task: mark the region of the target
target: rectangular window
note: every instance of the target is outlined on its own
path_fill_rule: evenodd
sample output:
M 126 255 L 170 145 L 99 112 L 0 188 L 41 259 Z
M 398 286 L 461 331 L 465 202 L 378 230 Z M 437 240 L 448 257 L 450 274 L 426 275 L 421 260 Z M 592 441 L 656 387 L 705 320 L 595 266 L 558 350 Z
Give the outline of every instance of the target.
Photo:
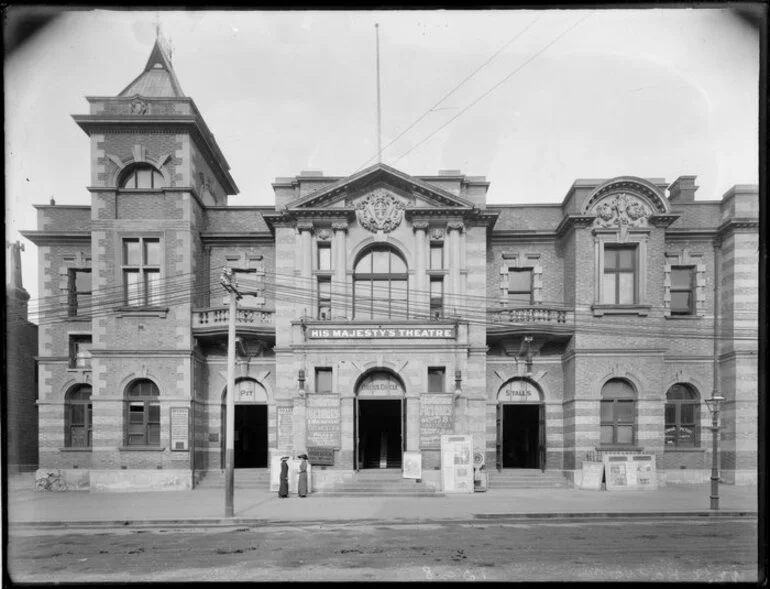
M 637 303 L 635 299 L 637 264 L 636 247 L 606 245 L 604 252 L 604 271 L 602 289 L 602 302 L 606 304 L 617 304 L 628 305 Z
M 69 367 L 74 368 L 91 369 L 91 356 L 92 340 L 91 336 L 83 335 L 70 335 L 70 348 Z
M 91 305 L 92 286 L 91 277 L 91 269 L 70 269 L 68 275 L 68 316 L 84 315 L 88 313 Z
M 443 244 L 430 244 L 430 270 L 439 270 L 444 268 L 443 251 Z
M 672 266 L 670 275 L 671 315 L 691 315 L 695 313 L 695 267 Z
M 316 368 L 315 377 L 316 393 L 332 393 L 332 368 Z
M 699 430 L 698 426 L 699 416 L 698 405 L 694 402 L 684 402 L 678 401 L 665 404 L 665 443 L 667 446 L 682 447 L 698 447 L 700 443 L 699 438 Z
M 508 301 L 510 305 L 517 306 L 524 306 L 532 304 L 532 284 L 533 268 L 510 268 L 508 275 Z
M 428 392 L 433 393 L 440 393 L 445 392 L 445 367 L 432 367 L 428 369 Z
M 160 277 L 161 255 L 160 240 L 156 238 L 131 238 L 123 240 L 123 277 L 124 299 L 126 304 L 132 306 L 156 306 L 160 304 Z
M 444 313 L 443 294 L 443 277 L 432 277 L 430 281 L 430 318 L 438 318 L 442 317 Z
M 323 277 L 325 278 L 318 278 L 318 319 L 327 320 L 331 319 L 331 282 L 330 278 Z
M 317 245 L 317 269 L 320 271 L 332 271 L 331 243 L 319 243 Z

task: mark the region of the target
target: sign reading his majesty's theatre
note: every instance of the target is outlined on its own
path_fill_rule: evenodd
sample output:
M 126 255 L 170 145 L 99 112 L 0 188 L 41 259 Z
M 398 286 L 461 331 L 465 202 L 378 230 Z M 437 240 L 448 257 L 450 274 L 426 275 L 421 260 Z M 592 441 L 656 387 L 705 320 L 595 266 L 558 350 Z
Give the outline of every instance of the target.
M 433 327 L 429 328 L 419 327 L 413 328 L 409 327 L 379 328 L 348 328 L 308 327 L 307 332 L 308 339 L 369 339 L 373 338 L 394 339 L 438 339 L 455 337 L 455 327 Z

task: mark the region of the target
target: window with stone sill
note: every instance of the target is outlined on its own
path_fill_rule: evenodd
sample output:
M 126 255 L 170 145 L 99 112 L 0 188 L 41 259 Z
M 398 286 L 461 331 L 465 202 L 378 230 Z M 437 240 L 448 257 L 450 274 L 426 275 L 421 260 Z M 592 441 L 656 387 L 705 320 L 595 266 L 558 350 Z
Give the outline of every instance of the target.
M 91 395 L 92 389 L 91 385 L 82 384 L 69 391 L 65 397 L 65 448 L 81 448 L 86 449 L 92 447 L 92 410 Z
M 316 393 L 323 394 L 332 393 L 332 368 L 315 368 L 315 385 Z
M 405 260 L 397 250 L 390 246 L 379 245 L 368 249 L 359 257 L 354 266 L 353 287 L 353 317 L 357 320 L 382 320 L 406 318 L 408 309 L 408 272 Z
M 69 368 L 76 369 L 82 369 L 87 370 L 91 368 L 91 359 L 92 337 L 89 335 L 70 335 L 69 340 Z
M 632 305 L 638 302 L 636 297 L 638 268 L 637 251 L 635 246 L 605 244 L 604 253 L 604 264 L 601 294 L 601 303 L 612 305 Z
M 629 382 L 624 379 L 611 379 L 602 387 L 600 406 L 600 443 L 602 447 L 613 446 L 623 447 L 627 446 L 632 447 L 635 441 L 636 417 L 636 392 Z
M 68 270 L 68 315 L 71 317 L 87 315 L 90 312 L 92 292 L 92 277 L 90 268 L 72 268 Z
M 428 367 L 428 393 L 441 393 L 445 392 L 445 373 L 446 371 L 444 367 Z
M 665 446 L 666 450 L 685 448 L 696 448 L 700 446 L 700 400 L 698 394 L 692 386 L 684 383 L 676 383 L 666 392 L 665 417 Z
M 319 277 L 317 283 L 318 307 L 318 311 L 317 318 L 321 320 L 331 320 L 331 281 L 330 277 Z
M 156 384 L 148 379 L 138 379 L 129 385 L 126 392 L 127 405 L 126 410 L 126 446 L 160 446 L 160 413 L 159 390 Z
M 508 286 L 507 290 L 508 298 L 508 305 L 515 307 L 530 306 L 533 302 L 533 268 L 529 267 L 521 268 L 510 268 L 508 272 Z
M 156 307 L 160 305 L 161 246 L 159 238 L 150 238 L 139 237 L 123 239 L 122 260 L 123 290 L 124 303 L 131 307 Z

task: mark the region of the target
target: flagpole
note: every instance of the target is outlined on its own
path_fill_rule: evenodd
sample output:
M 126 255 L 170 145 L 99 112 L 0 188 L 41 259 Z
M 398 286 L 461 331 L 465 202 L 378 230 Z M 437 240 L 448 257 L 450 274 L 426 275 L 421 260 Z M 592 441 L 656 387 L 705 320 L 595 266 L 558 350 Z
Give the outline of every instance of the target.
M 381 131 L 381 103 L 380 80 L 380 65 L 379 42 L 379 24 L 375 22 L 376 40 L 376 63 L 377 85 L 377 132 L 378 154 L 378 163 L 382 162 Z

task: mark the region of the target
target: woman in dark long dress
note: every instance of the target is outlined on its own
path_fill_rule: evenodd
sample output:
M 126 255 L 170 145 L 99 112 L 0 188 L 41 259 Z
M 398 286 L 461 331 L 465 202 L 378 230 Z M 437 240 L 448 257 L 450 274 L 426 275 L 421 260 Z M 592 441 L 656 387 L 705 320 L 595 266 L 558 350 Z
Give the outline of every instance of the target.
M 298 493 L 299 497 L 306 497 L 308 491 L 307 468 L 307 460 L 308 458 L 306 454 L 303 454 L 298 457 L 302 460 L 299 467 L 298 488 Z
M 280 482 L 279 487 L 278 496 L 282 498 L 288 497 L 288 472 L 289 468 L 287 463 L 288 457 L 281 457 L 280 474 Z

